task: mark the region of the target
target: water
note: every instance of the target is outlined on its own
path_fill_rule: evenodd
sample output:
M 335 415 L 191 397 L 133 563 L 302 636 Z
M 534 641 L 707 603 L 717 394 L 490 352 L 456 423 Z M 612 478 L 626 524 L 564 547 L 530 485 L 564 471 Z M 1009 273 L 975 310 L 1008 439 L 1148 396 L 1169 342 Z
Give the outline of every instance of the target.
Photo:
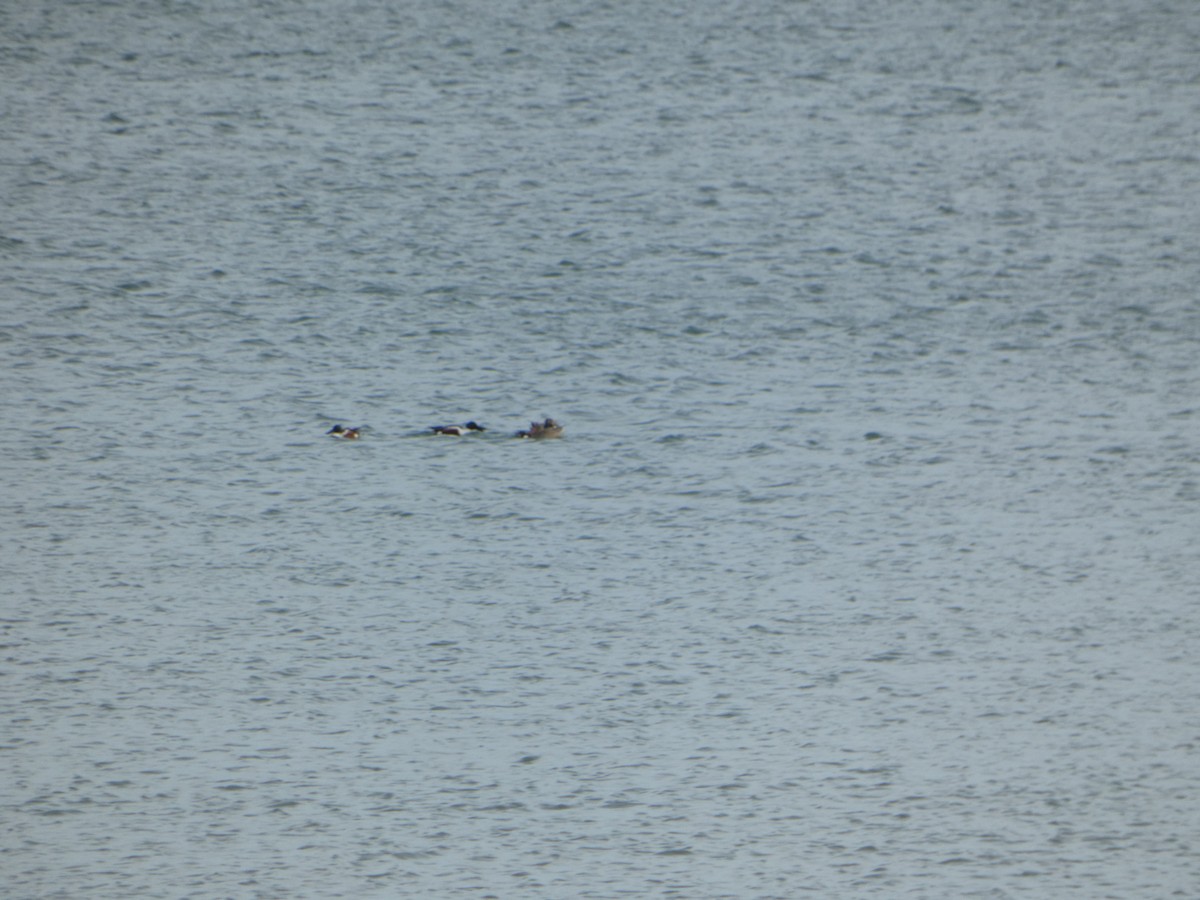
M 0 241 L 0 350 L 9 424 L 3 435 L 3 877 L 12 897 L 1184 897 L 1195 892 L 1199 717 L 1195 622 L 1198 381 L 1197 15 L 1188 3 L 846 3 L 38 3 L 0 11 L 5 104 Z M 516 441 L 510 433 L 548 415 L 566 424 L 563 441 Z M 490 430 L 467 439 L 430 437 L 426 426 L 473 418 Z M 324 436 L 335 422 L 367 427 L 357 444 Z

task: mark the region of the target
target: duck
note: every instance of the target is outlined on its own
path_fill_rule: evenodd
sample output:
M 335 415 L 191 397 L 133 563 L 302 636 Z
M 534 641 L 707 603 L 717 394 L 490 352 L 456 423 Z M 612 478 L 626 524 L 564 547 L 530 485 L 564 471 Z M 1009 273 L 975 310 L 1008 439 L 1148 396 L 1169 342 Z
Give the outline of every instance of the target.
M 542 422 L 531 422 L 529 429 L 516 432 L 516 436 L 522 438 L 542 439 L 557 438 L 562 437 L 564 427 L 551 418 L 547 418 Z
M 339 424 L 335 424 L 326 434 L 346 440 L 358 440 L 361 436 L 361 427 L 351 428 L 347 428 Z
M 461 425 L 452 425 L 432 426 L 431 430 L 436 434 L 444 435 L 461 436 L 474 432 L 483 432 L 487 429 L 473 421 L 469 421 Z

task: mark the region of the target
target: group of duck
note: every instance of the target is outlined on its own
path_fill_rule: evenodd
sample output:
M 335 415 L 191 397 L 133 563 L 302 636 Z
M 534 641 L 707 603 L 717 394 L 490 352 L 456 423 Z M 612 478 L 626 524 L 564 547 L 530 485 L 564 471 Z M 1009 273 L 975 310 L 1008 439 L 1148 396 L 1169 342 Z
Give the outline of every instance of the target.
M 563 434 L 563 426 L 550 417 L 541 422 L 531 422 L 530 427 L 516 432 L 514 436 L 518 438 L 539 439 L 561 438 Z M 431 432 L 436 435 L 463 436 L 476 432 L 482 433 L 488 429 L 474 421 L 469 421 L 463 424 L 431 426 Z M 363 426 L 350 428 L 337 423 L 326 433 L 332 437 L 344 440 L 357 440 L 362 437 Z

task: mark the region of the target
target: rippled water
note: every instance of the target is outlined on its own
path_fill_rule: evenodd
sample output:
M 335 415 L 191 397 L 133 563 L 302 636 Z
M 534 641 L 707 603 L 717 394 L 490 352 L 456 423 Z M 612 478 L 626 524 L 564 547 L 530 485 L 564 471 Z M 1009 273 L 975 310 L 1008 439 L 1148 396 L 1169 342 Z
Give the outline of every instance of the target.
M 1200 703 L 1196 645 L 1200 162 L 1197 143 L 1200 18 L 1187 3 L 764 3 L 34 3 L 0 9 L 6 140 L 0 146 L 0 351 L 9 427 L 3 433 L 2 873 L 11 897 L 1187 897 L 1195 890 Z M 514 441 L 512 432 L 548 415 L 566 424 L 562 441 Z M 490 430 L 462 439 L 429 436 L 427 426 L 473 418 Z M 335 422 L 366 427 L 358 443 L 325 436 Z

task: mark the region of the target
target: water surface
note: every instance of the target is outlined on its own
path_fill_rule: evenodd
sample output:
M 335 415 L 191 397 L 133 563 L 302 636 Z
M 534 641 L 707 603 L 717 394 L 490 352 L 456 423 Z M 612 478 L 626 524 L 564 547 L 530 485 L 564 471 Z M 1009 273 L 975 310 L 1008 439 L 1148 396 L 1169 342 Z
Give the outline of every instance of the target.
M 1197 828 L 1196 502 L 1198 495 L 1197 16 L 1183 3 L 763 3 L 33 4 L 0 12 L 7 139 L 0 150 L 0 341 L 9 424 L 3 435 L 3 839 L 0 864 L 11 897 L 1184 897 L 1200 879 L 1192 844 Z M 515 441 L 512 432 L 548 415 L 567 426 L 561 441 Z M 427 426 L 473 418 L 490 430 L 462 440 L 430 436 Z M 336 422 L 366 427 L 358 443 L 325 436 Z

